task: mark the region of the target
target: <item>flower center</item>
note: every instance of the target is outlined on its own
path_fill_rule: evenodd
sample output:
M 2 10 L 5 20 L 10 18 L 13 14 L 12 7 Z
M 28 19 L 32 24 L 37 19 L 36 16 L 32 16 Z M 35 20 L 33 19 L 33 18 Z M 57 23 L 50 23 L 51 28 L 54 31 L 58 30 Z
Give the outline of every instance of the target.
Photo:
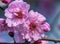
M 36 29 L 36 24 L 32 23 L 28 26 L 30 26 L 30 28 L 32 31 Z
M 17 12 L 18 16 L 17 14 L 16 18 L 21 18 L 19 19 L 23 18 L 23 16 L 22 12 Z

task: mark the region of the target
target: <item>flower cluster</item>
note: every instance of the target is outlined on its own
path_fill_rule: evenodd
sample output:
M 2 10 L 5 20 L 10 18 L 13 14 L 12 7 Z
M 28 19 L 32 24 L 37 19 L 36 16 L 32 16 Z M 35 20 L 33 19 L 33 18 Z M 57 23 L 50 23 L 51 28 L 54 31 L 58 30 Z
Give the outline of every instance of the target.
M 25 39 L 32 43 L 36 41 L 45 37 L 45 34 L 43 33 L 50 31 L 50 26 L 46 21 L 45 23 L 46 19 L 42 14 L 41 14 L 32 10 L 29 11 L 30 7 L 31 6 L 22 0 L 16 0 L 12 2 L 7 6 L 9 7 L 5 9 L 5 14 L 4 14 L 6 17 L 6 19 L 0 18 L 0 32 L 5 31 L 3 30 L 10 32 L 8 31 L 13 31 L 17 36 L 17 38 L 20 39 L 16 41 L 23 42 L 24 42 Z M 41 43 L 39 44 L 43 44 L 45 43 Z M 42 40 L 41 42 L 43 42 Z M 18 38 L 18 36 L 19 36 L 19 37 Z

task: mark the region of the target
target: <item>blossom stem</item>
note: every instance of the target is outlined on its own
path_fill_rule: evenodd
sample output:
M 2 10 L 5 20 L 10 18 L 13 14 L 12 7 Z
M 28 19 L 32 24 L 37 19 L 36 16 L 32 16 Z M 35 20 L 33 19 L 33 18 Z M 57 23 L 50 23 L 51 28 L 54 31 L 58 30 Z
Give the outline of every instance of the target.
M 15 38 L 13 36 L 14 44 L 16 44 Z
M 14 44 L 16 44 L 16 42 L 14 36 L 14 32 L 9 32 L 9 34 L 8 32 L 9 36 L 13 38 L 14 42 Z

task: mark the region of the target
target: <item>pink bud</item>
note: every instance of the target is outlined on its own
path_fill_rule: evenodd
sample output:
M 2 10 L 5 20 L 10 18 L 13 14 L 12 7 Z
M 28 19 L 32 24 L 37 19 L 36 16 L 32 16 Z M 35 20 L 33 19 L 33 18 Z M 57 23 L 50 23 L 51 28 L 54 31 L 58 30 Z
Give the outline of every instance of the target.
M 12 0 L 2 0 L 3 3 L 9 4 L 11 1 Z

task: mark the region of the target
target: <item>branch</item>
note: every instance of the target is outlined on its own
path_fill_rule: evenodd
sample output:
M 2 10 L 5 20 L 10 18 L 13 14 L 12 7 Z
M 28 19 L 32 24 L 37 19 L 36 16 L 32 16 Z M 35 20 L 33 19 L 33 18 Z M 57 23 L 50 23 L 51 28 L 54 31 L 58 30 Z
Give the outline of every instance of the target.
M 60 39 L 56 39 L 48 38 L 42 38 L 44 39 L 39 39 L 42 40 L 51 41 L 55 43 L 60 42 Z M 18 43 L 21 44 L 25 44 L 23 43 Z M 8 44 L 8 43 L 7 42 L 7 44 Z
M 40 40 L 43 40 L 55 42 L 58 43 L 56 42 L 60 42 L 60 39 L 56 39 L 48 38 L 44 38 Z

